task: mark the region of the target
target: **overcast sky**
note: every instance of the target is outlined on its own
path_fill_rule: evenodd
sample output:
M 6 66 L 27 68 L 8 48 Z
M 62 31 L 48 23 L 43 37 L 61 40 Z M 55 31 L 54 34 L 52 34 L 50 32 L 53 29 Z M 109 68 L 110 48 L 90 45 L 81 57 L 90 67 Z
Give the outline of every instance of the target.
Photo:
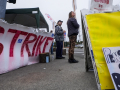
M 72 0 L 17 0 L 17 2 L 18 3 L 14 4 L 7 3 L 7 9 L 18 8 L 30 8 L 39 7 L 40 9 L 40 10 L 44 16 L 49 25 L 50 30 L 52 30 L 52 24 L 50 20 L 45 16 L 46 13 L 50 15 L 54 20 L 55 21 L 57 22 L 59 20 L 63 20 L 63 26 L 62 24 L 63 29 L 67 31 L 67 27 L 66 23 L 68 18 L 68 13 L 71 11 L 73 11 L 72 2 Z M 80 11 L 80 10 L 84 9 L 88 9 L 89 5 L 89 0 L 77 0 L 77 12 L 76 10 L 77 16 L 77 20 L 79 23 L 80 24 L 81 24 Z M 113 4 L 116 5 L 116 4 L 120 4 L 120 0 L 113 0 Z M 68 38 L 67 36 L 67 40 L 68 42 Z M 82 35 L 81 38 L 82 40 Z

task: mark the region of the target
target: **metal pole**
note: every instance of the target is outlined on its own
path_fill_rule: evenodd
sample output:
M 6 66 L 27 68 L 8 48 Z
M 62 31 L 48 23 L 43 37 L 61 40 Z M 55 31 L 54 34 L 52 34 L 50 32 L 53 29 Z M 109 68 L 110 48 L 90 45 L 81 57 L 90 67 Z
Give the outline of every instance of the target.
M 4 19 L 5 15 L 6 7 L 7 0 L 0 0 L 0 19 Z

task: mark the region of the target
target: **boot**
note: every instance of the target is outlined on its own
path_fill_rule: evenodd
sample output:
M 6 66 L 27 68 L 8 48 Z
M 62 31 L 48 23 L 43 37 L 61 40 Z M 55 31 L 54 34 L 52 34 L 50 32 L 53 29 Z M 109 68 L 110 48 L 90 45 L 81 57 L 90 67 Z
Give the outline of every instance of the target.
M 68 62 L 71 63 L 77 63 L 80 62 L 74 59 L 69 59 Z

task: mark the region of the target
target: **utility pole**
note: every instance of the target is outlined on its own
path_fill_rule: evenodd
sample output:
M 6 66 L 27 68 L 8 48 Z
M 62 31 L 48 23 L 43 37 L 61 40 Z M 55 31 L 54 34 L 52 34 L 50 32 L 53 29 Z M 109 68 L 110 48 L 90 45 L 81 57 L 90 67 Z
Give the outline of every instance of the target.
M 0 19 L 4 19 L 5 15 L 6 7 L 7 0 L 0 0 Z

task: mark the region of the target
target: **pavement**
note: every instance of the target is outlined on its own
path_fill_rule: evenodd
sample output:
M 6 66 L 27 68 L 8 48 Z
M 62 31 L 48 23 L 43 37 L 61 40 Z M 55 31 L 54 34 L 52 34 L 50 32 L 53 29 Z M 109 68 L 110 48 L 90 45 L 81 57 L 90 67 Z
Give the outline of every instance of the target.
M 69 64 L 68 61 L 68 53 L 67 51 L 66 59 L 59 60 L 55 60 L 47 64 L 36 64 L 29 66 L 23 67 L 19 69 L 15 70 L 5 74 L 0 75 L 0 90 L 98 90 L 97 87 L 95 79 L 94 72 L 85 72 L 84 56 L 83 49 L 75 49 L 75 58 L 80 62 L 76 64 Z

